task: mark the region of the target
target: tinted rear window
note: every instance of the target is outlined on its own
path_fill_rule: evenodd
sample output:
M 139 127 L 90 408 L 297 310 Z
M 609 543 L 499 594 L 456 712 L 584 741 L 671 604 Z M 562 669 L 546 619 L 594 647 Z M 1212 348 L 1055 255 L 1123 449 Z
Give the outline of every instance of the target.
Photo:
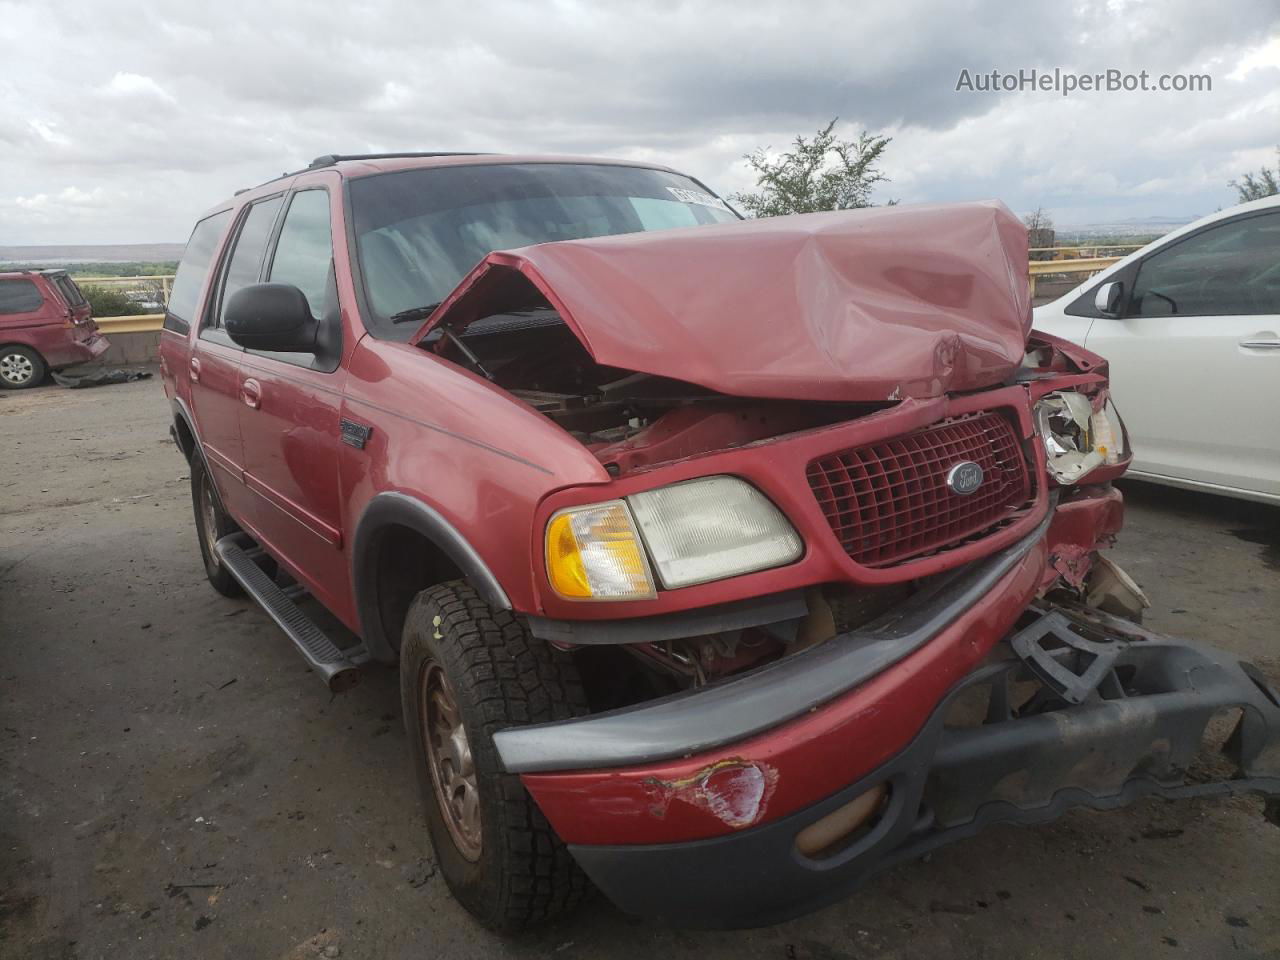
M 31 312 L 39 309 L 43 301 L 40 291 L 31 279 L 8 279 L 0 281 L 0 314 L 19 314 Z
M 198 309 L 199 295 L 209 271 L 216 248 L 230 216 L 230 211 L 223 211 L 199 222 L 194 229 L 176 273 L 169 300 L 168 314 L 188 324 Z
M 82 305 L 85 299 L 75 282 L 67 275 L 60 274 L 50 277 L 52 282 L 68 304 L 74 307 Z

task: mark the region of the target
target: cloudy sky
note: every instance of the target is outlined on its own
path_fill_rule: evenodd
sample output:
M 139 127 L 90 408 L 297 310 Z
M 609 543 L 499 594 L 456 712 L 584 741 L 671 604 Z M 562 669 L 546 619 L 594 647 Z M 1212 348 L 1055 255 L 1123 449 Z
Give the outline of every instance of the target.
M 1280 3 L 1273 0 L 1139 2 L 1080 0 L 1012 5 L 994 0 L 841 2 L 504 2 L 217 0 L 136 3 L 112 0 L 0 0 L 0 244 L 184 241 L 196 214 L 226 195 L 330 152 L 438 149 L 581 153 L 657 160 L 693 173 L 724 194 L 752 185 L 741 155 L 755 147 L 778 147 L 838 116 L 849 135 L 863 128 L 893 136 L 882 168 L 892 179 L 879 196 L 911 202 L 999 197 L 1021 214 L 1043 205 L 1060 226 L 1203 214 L 1234 202 L 1226 180 L 1274 161 L 1280 134 Z M 959 74 L 1056 68 L 1079 72 L 1208 73 L 1211 92 L 956 92 Z

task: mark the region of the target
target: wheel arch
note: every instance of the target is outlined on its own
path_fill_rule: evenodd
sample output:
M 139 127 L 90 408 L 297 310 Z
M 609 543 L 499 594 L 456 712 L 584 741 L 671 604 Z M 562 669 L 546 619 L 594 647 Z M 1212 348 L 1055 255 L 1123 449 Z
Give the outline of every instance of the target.
M 22 347 L 36 354 L 47 366 L 47 360 L 39 348 L 29 342 L 22 340 L 6 339 L 0 338 L 0 351 L 12 347 Z
M 46 376 L 48 371 L 52 369 L 48 360 L 39 348 L 29 342 L 22 340 L 11 340 L 0 339 L 0 353 L 12 347 L 20 347 L 34 354 L 37 359 L 44 369 Z M 31 386 L 39 385 L 36 383 L 32 383 Z
M 174 405 L 174 438 L 177 445 L 185 457 L 189 462 L 199 446 L 193 426 L 187 413 L 180 402 L 175 400 Z
M 211 489 L 219 507 L 229 515 L 219 487 L 204 451 L 195 427 L 195 422 L 187 405 L 181 398 L 175 397 L 171 402 L 174 418 L 171 428 L 171 434 L 176 444 L 185 457 L 189 465 L 194 463 L 197 457 L 210 483 Z
M 352 579 L 358 619 L 364 641 L 373 659 L 393 664 L 398 658 L 398 637 L 410 604 L 420 590 L 451 579 L 465 578 L 489 605 L 498 611 L 511 609 L 510 599 L 495 576 L 468 540 L 432 506 L 407 494 L 389 491 L 375 495 L 363 510 L 352 541 Z

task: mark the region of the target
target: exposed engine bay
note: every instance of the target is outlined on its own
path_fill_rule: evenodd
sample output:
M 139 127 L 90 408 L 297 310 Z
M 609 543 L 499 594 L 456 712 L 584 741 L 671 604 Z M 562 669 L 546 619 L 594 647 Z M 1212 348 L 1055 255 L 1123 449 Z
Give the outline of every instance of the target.
M 898 401 L 844 403 L 734 397 L 685 381 L 598 363 L 561 316 L 537 290 L 521 284 L 519 296 L 502 302 L 498 312 L 480 315 L 459 329 L 444 324 L 428 333 L 421 345 L 487 379 L 556 423 L 591 451 L 614 477 L 692 456 L 736 447 L 859 418 L 895 405 Z M 874 621 L 905 601 L 923 585 L 913 581 L 874 587 L 831 584 L 807 589 L 797 611 L 780 619 L 742 628 L 655 641 L 605 646 L 582 646 L 568 640 L 599 699 L 592 709 L 611 709 L 648 700 L 682 689 L 703 686 L 795 654 Z M 1056 345 L 1032 338 L 1015 380 L 1030 381 L 1082 370 L 1076 358 Z M 1084 400 L 1082 437 L 1099 426 L 1089 423 L 1089 401 Z M 1091 448 L 1079 438 L 1071 450 Z
M 894 404 L 890 403 L 836 404 L 731 397 L 681 381 L 598 364 L 553 308 L 544 303 L 478 320 L 458 334 L 447 328 L 435 331 L 424 341 L 433 349 L 480 374 L 557 423 L 594 453 L 614 476 L 619 476 L 646 466 L 850 420 Z

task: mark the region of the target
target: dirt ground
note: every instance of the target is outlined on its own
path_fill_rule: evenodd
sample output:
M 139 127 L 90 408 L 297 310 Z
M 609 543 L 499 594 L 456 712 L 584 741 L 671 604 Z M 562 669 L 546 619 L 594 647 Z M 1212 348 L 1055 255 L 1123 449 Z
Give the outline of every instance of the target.
M 207 586 L 198 560 L 185 465 L 169 441 L 161 386 L 155 380 L 80 392 L 51 388 L 0 395 L 0 871 L 0 958 L 406 958 L 410 957 L 805 958 L 1280 957 L 1280 830 L 1262 820 L 1258 801 L 1148 802 L 1117 813 L 1075 812 L 1050 827 L 1001 827 L 893 871 L 839 905 L 775 928 L 733 933 L 683 933 L 631 919 L 597 898 L 577 917 L 533 938 L 505 942 L 479 929 L 451 899 L 435 869 L 410 777 L 393 672 L 377 669 L 352 693 L 333 698 L 261 612 L 246 601 L 225 600 Z M 1154 628 L 1216 642 L 1259 662 L 1274 680 L 1280 677 L 1280 511 L 1129 484 L 1129 524 L 1113 554 L 1150 593 Z

